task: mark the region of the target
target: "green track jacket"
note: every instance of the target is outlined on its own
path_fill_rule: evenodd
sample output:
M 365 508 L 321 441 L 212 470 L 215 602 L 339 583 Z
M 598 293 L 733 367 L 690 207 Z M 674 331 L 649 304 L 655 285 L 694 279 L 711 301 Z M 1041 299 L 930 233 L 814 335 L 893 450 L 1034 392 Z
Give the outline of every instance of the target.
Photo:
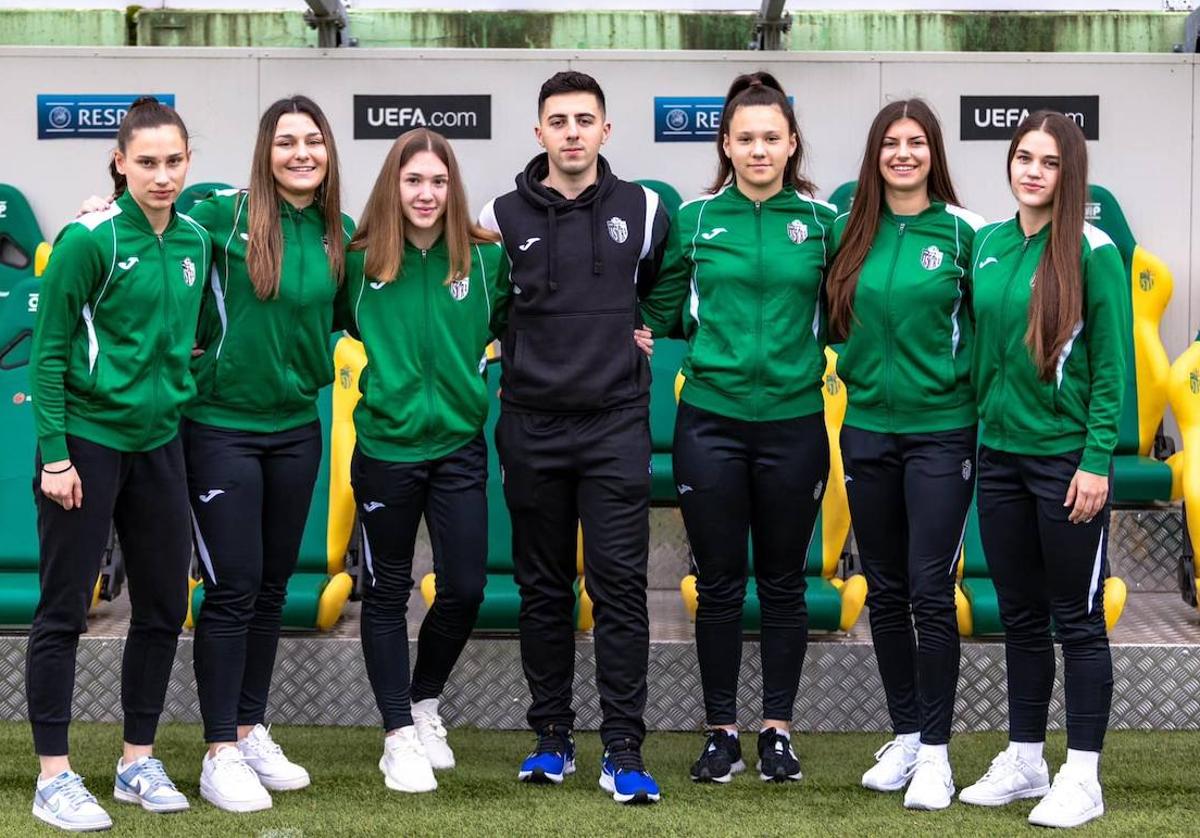
M 885 206 L 873 244 L 860 271 L 854 299 L 854 319 L 839 354 L 837 372 L 847 385 L 848 404 L 845 423 L 851 427 L 882 433 L 913 434 L 950 430 L 974 425 L 977 421 L 974 395 L 969 382 L 973 331 L 968 301 L 972 245 L 976 230 L 985 224 L 981 217 L 955 206 L 937 202 L 916 216 L 895 216 Z M 840 244 L 849 216 L 848 212 L 835 221 L 835 240 Z
M 44 463 L 67 459 L 66 433 L 124 452 L 148 451 L 169 442 L 178 431 L 181 406 L 196 392 L 189 366 L 204 279 L 210 267 L 210 238 L 202 227 L 186 215 L 174 214 L 161 236 L 155 233 L 133 197 L 126 191 L 109 209 L 81 217 L 60 232 L 40 288 L 31 359 L 35 426 Z
M 362 397 L 353 413 L 358 444 L 368 457 L 391 462 L 417 462 L 441 458 L 466 444 L 482 430 L 488 411 L 484 354 L 488 344 L 504 325 L 510 289 L 508 260 L 500 244 L 472 245 L 469 276 L 445 285 L 450 254 L 443 238 L 426 252 L 406 242 L 400 276 L 388 283 L 364 275 L 365 251 L 347 252 L 347 280 L 338 307 L 345 310 L 350 332 L 363 341 L 368 361 L 358 381 Z
M 283 253 L 278 297 L 263 301 L 256 296 L 245 265 L 248 239 L 248 193 L 244 190 L 221 190 L 193 207 L 189 214 L 212 235 L 214 272 L 207 280 L 197 339 L 204 352 L 192 364 L 199 394 L 183 411 L 190 420 L 226 429 L 268 433 L 292 429 L 317 420 L 317 392 L 333 380 L 332 354 L 329 345 L 337 283 L 329 272 L 323 210 L 316 203 L 299 211 L 281 199 L 280 208 Z M 353 221 L 343 216 L 345 242 L 353 231 Z
M 1085 222 L 1081 247 L 1083 298 L 1082 316 L 1058 360 L 1055 381 L 1040 381 L 1024 340 L 1035 273 L 1049 236 L 1050 225 L 1026 238 L 1016 218 L 984 227 L 978 234 L 973 255 L 973 293 L 976 321 L 976 342 L 971 370 L 982 427 L 980 443 L 998 450 L 1025 455 L 1058 455 L 1082 449 L 1081 470 L 1107 476 L 1116 440 L 1126 378 L 1126 340 L 1132 329 L 1130 291 L 1120 254 L 1108 235 Z
M 643 305 L 642 312 L 653 332 L 661 337 L 675 331 L 679 316 L 690 347 L 682 369 L 687 378 L 680 399 L 706 411 L 745 421 L 767 421 L 794 418 L 822 411 L 821 384 L 824 372 L 824 320 L 819 298 L 824 274 L 833 257 L 832 234 L 836 210 L 831 204 L 801 196 L 789 186 L 762 203 L 748 199 L 733 185 L 714 195 L 684 203 L 673 225 L 672 234 L 678 238 L 673 264 L 665 264 L 659 281 L 672 284 L 675 302 L 659 307 L 675 316 L 658 318 Z

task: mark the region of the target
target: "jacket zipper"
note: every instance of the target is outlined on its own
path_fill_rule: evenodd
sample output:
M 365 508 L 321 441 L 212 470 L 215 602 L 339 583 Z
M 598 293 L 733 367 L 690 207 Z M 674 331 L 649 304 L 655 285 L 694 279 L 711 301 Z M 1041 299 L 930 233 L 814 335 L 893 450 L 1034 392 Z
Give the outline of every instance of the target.
M 162 278 L 162 285 L 160 289 L 161 307 L 160 330 L 158 344 L 158 349 L 155 353 L 153 373 L 152 397 L 153 405 L 152 416 L 157 416 L 159 408 L 159 394 L 161 382 L 161 360 L 166 349 L 163 344 L 163 339 L 168 323 L 168 307 L 167 303 L 170 290 L 164 240 L 162 234 L 156 234 Z M 147 432 L 153 429 L 147 426 Z
M 759 381 L 762 362 L 762 343 L 764 296 L 763 286 L 765 281 L 763 267 L 763 246 L 761 201 L 755 201 L 757 273 L 757 290 L 756 301 L 757 305 L 756 320 L 754 365 L 753 370 L 751 397 L 752 415 L 756 421 L 759 417 Z
M 1000 312 L 1002 324 L 1009 314 L 1009 307 L 1014 281 L 1023 264 L 1026 253 L 1032 237 L 1025 235 L 1021 248 L 1020 255 L 1007 280 L 1002 297 Z M 1004 359 L 1004 348 L 1008 335 L 1008 330 L 1003 327 L 998 332 L 998 338 L 995 343 L 996 351 L 996 360 L 1000 378 L 997 392 L 1001 399 L 1001 406 L 1005 400 L 1005 389 L 1007 377 Z M 1000 424 L 1006 444 L 1008 432 L 1007 422 L 1002 417 Z
M 885 396 L 884 400 L 888 416 L 888 426 L 892 427 L 892 411 L 893 407 L 891 395 L 892 371 L 892 350 L 893 328 L 891 320 L 891 310 L 890 301 L 895 269 L 902 246 L 902 239 L 907 226 L 907 222 L 899 222 L 896 243 L 893 253 L 885 286 L 884 305 L 884 374 Z
M 426 459 L 430 449 L 430 430 L 433 424 L 434 408 L 435 403 L 431 370 L 430 340 L 432 312 L 427 271 L 427 260 L 428 252 L 425 248 L 421 250 L 422 272 L 421 282 L 424 307 L 424 315 L 421 352 L 422 364 L 422 378 L 426 397 L 427 409 L 424 438 Z

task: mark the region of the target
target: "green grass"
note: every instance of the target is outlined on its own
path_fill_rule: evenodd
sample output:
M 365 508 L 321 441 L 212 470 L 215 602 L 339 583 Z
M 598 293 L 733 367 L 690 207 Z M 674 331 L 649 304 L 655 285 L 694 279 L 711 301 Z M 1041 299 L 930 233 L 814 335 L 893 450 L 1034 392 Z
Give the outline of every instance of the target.
M 161 729 L 157 752 L 195 807 L 188 813 L 160 817 L 112 801 L 110 783 L 120 743 L 120 727 L 109 724 L 76 724 L 71 731 L 75 766 L 115 819 L 114 835 L 308 838 L 371 835 L 533 836 L 656 835 L 1010 835 L 1035 831 L 1024 822 L 1032 801 L 989 811 L 958 803 L 939 813 L 907 812 L 900 797 L 861 790 L 857 781 L 884 737 L 877 734 L 798 734 L 796 740 L 805 780 L 784 786 L 764 785 L 750 772 L 724 787 L 692 785 L 685 773 L 702 741 L 697 734 L 651 734 L 645 747 L 648 763 L 663 788 L 664 801 L 653 807 L 618 807 L 596 787 L 600 744 L 595 733 L 579 736 L 579 772 L 559 788 L 518 784 L 515 768 L 533 740 L 523 733 L 455 729 L 449 734 L 460 768 L 440 775 L 437 793 L 409 796 L 387 790 L 377 769 L 382 735 L 374 729 L 278 727 L 273 733 L 291 757 L 308 768 L 315 782 L 308 790 L 276 794 L 272 811 L 237 816 L 216 810 L 198 798 L 198 776 L 203 747 L 198 725 L 168 725 Z M 1078 832 L 1089 835 L 1179 835 L 1200 833 L 1200 732 L 1114 732 L 1108 738 L 1103 769 L 1108 815 Z M 4 723 L 0 725 L 0 836 L 61 835 L 35 822 L 29 813 L 36 765 L 26 724 Z M 1001 733 L 956 736 L 951 753 L 959 785 L 976 780 L 1006 739 Z M 1046 755 L 1053 769 L 1065 756 L 1065 739 L 1060 733 L 1051 737 Z

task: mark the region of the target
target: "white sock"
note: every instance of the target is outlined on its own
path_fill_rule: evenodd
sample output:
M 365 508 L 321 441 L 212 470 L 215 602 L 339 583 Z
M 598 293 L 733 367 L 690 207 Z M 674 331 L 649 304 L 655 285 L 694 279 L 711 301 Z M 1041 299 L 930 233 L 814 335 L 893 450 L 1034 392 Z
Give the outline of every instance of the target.
M 1044 742 L 1010 742 L 1007 749 L 1008 753 L 1027 763 L 1035 766 L 1040 764 L 1043 759 Z
M 781 735 L 786 739 L 790 741 L 790 730 L 777 728 L 773 728 L 776 734 Z M 762 730 L 764 733 L 768 728 L 764 727 Z
M 1066 763 L 1081 774 L 1085 773 L 1092 779 L 1098 782 L 1098 772 L 1100 752 L 1068 749 Z
M 918 750 L 918 759 L 927 758 L 931 758 L 943 763 L 948 763 L 948 747 L 946 744 L 936 745 L 932 745 L 921 743 Z
M 896 737 L 906 750 L 917 751 L 921 745 L 919 732 L 913 732 L 915 733 L 899 734 Z
M 415 702 L 411 705 L 411 709 L 420 712 L 436 715 L 438 712 L 438 705 L 439 701 L 436 697 Z

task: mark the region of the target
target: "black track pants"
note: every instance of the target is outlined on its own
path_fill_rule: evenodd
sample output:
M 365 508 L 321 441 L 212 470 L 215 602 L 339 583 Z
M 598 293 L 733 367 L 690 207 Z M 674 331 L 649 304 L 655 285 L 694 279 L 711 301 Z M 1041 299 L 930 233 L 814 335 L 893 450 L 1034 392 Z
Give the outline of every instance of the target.
M 321 427 L 318 421 L 282 432 L 259 433 L 225 429 L 188 421 L 183 428 L 191 510 L 206 595 L 195 626 L 194 667 L 206 742 L 235 742 L 237 726 L 264 722 L 288 582 L 296 565 L 322 453 Z
M 981 536 L 989 568 L 996 586 L 1005 636 L 1009 698 L 1010 741 L 1044 742 L 1055 667 L 1051 621 L 1063 651 L 1068 748 L 1100 752 L 1107 727 L 1113 687 L 1112 662 L 1104 618 L 1103 588 L 1107 577 L 1106 538 L 1110 510 L 1108 505 L 1088 523 L 1070 523 L 1064 501 L 1082 452 L 1056 456 L 1021 456 L 981 447 L 979 457 L 978 506 Z
M 40 492 L 41 458 L 37 458 L 34 491 L 38 512 L 41 594 L 27 643 L 26 690 L 36 752 L 44 756 L 67 755 L 78 636 L 87 629 L 87 613 L 111 526 L 115 525 L 126 569 L 132 612 L 122 660 L 121 691 L 125 742 L 148 746 L 154 741 L 181 627 L 186 614 L 191 543 L 182 447 L 179 438 L 148 452 L 123 453 L 74 436 L 67 436 L 69 454 L 82 482 L 83 505 L 68 512 Z
M 486 582 L 487 536 L 487 509 L 486 504 L 487 452 L 482 434 L 458 450 L 434 461 L 395 463 L 372 459 L 356 449 L 350 472 L 363 533 L 363 549 L 366 579 L 363 589 L 361 636 L 366 666 L 386 731 L 412 725 L 411 702 L 439 696 L 474 626 Z M 429 530 L 436 581 L 436 600 L 421 624 L 417 658 L 410 685 L 406 612 L 412 585 L 412 563 L 419 522 L 424 515 Z
M 763 719 L 791 720 L 807 644 L 805 561 L 829 470 L 829 447 L 822 413 L 781 421 L 749 422 L 723 417 L 682 402 L 679 406 L 674 437 L 674 472 L 682 514 L 697 568 L 696 643 L 708 725 L 723 725 L 736 723 L 736 697 L 743 638 L 742 611 L 748 572 L 748 542 L 753 541 L 753 561 L 762 618 Z
M 841 433 L 841 447 L 855 536 L 868 586 L 868 604 L 873 643 L 893 728 L 896 734 L 920 733 L 924 744 L 939 745 L 949 742 L 959 670 L 960 650 L 954 591 L 965 521 L 975 487 L 976 427 L 924 434 L 877 433 L 845 426 Z
M 596 674 L 602 712 L 601 735 L 606 746 L 626 738 L 641 742 L 645 733 L 644 719 L 649 640 L 646 598 L 648 550 L 651 448 L 647 407 L 638 407 L 581 415 L 520 414 L 502 410 L 496 431 L 497 449 L 504 472 L 505 497 L 512 519 L 514 571 L 522 595 L 519 622 L 522 661 L 532 698 L 526 720 L 535 730 L 551 723 L 572 726 L 575 718 L 571 705 L 574 664 L 573 586 L 576 576 L 576 531 L 582 523 L 586 585 L 594 605 Z

